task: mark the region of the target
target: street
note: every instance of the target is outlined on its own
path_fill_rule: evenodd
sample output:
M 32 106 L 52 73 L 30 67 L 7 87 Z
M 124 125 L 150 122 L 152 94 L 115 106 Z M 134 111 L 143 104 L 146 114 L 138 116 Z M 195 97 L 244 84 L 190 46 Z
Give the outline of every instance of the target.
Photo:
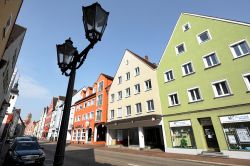
M 82 165 L 89 166 L 171 166 L 175 165 L 188 166 L 199 166 L 212 165 L 210 164 L 206 164 L 191 162 L 177 160 L 173 159 L 156 157 L 146 156 L 137 155 L 124 153 L 107 151 L 98 149 L 86 148 L 80 146 L 76 147 L 78 146 L 67 145 L 65 155 L 64 166 L 84 166 Z M 56 146 L 56 144 L 54 143 L 47 143 L 42 145 L 46 154 L 45 166 L 52 166 L 53 164 L 53 159 Z

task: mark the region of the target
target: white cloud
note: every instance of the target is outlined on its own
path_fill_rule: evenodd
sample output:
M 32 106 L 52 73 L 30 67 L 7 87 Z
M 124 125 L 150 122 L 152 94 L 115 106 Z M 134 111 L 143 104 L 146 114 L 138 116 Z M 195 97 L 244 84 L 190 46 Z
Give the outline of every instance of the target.
M 19 95 L 25 98 L 38 99 L 47 99 L 51 97 L 50 91 L 45 87 L 42 85 L 37 81 L 29 76 L 25 75 L 23 75 L 20 77 L 19 84 Z

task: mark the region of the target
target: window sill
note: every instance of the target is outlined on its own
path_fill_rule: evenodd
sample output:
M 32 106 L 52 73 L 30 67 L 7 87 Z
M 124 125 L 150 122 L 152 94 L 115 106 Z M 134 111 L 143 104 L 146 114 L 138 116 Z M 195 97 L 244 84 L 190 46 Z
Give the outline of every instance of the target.
M 195 74 L 195 72 L 191 72 L 193 73 L 186 74 L 181 77 L 186 77 L 190 75 Z
M 227 97 L 232 96 L 233 96 L 233 94 L 229 94 L 227 95 L 223 95 L 214 97 L 214 99 Z
M 199 41 L 199 45 L 201 45 L 210 41 L 211 39 L 210 38 L 204 41 Z
M 165 81 L 164 83 L 168 83 L 174 81 L 176 79 L 172 79 L 172 80 Z
M 148 89 L 146 89 L 145 92 L 152 90 L 152 88 Z
M 130 114 L 131 115 L 126 115 L 126 117 L 130 117 L 132 115 Z
M 191 104 L 204 101 L 202 98 L 201 100 L 193 101 L 189 101 L 188 104 Z
M 185 53 L 185 51 L 178 53 L 176 52 L 177 57 L 178 56 Z
M 139 92 L 137 93 L 133 94 L 136 95 L 140 94 L 140 92 Z
M 177 105 L 168 106 L 168 108 L 175 107 L 176 106 L 180 106 L 180 104 L 175 104 Z
M 205 67 L 204 70 L 205 70 L 216 67 L 222 64 L 220 63 L 217 64 L 212 66 Z
M 131 96 L 129 95 L 130 96 L 125 96 L 125 98 L 129 98 Z
M 141 115 L 143 113 L 137 113 L 134 115 Z
M 123 117 L 117 117 L 117 119 L 121 119 Z
M 147 113 L 155 112 L 155 110 L 149 110 L 151 111 L 147 111 Z
M 234 56 L 233 60 L 236 60 L 243 57 L 250 55 L 250 53 L 246 53 L 248 54 L 244 54 L 240 56 L 236 57 Z

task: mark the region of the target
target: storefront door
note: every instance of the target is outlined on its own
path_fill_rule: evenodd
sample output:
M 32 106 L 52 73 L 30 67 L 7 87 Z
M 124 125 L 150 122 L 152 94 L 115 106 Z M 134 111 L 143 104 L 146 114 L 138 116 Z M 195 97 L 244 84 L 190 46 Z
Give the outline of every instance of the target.
M 206 138 L 207 146 L 209 150 L 212 150 L 219 151 L 219 148 L 215 132 L 213 126 L 203 126 L 205 138 Z

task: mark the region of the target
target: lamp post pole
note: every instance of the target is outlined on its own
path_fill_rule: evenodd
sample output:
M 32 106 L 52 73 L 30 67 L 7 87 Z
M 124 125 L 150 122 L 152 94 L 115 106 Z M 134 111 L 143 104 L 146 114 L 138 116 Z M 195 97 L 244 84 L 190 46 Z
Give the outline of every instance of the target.
M 65 102 L 64 107 L 63 114 L 61 122 L 61 127 L 59 133 L 58 141 L 57 143 L 56 150 L 54 158 L 54 166 L 62 166 L 64 161 L 65 148 L 66 144 L 67 131 L 68 127 L 68 122 L 70 113 L 72 98 L 74 86 L 76 70 L 76 63 L 72 64 L 74 65 L 71 71 L 69 78 L 68 86 L 67 89 Z

